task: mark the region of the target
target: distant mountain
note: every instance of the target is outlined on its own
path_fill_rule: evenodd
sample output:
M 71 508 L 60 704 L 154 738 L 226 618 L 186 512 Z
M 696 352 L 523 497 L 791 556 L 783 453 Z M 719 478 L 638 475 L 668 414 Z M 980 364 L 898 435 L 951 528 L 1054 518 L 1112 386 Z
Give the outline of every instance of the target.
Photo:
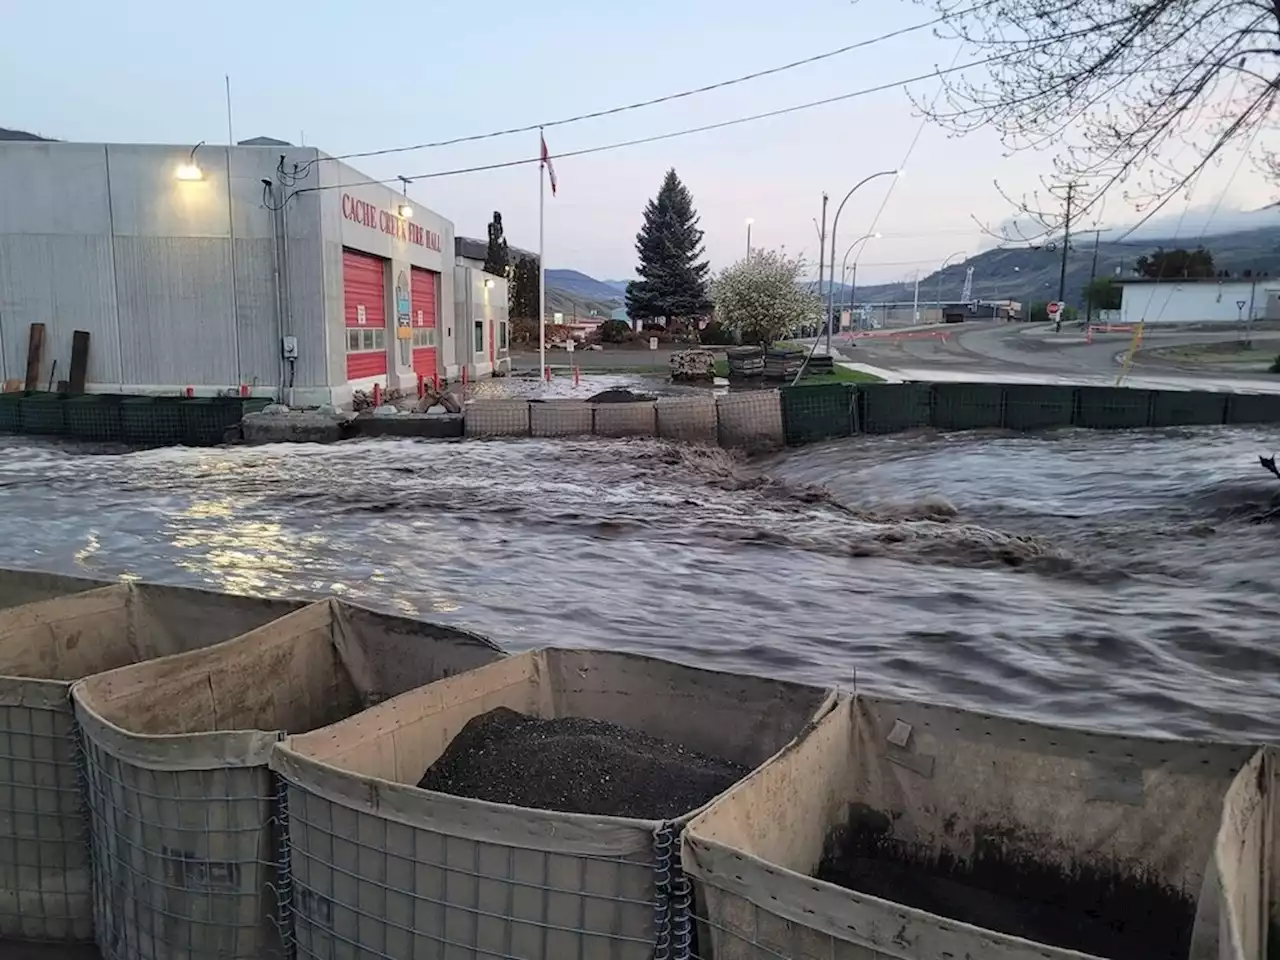
M 599 281 L 576 270 L 562 269 L 548 269 L 545 274 L 548 291 L 556 290 L 575 298 L 602 303 L 616 301 L 621 302 L 625 289 L 621 290 L 609 283 Z
M 39 135 L 25 131 L 0 127 L 0 141 L 29 141 L 48 142 L 50 138 L 43 137 Z
M 919 297 L 921 303 L 959 300 L 968 266 L 974 268 L 972 295 L 977 300 L 1011 299 L 1028 303 L 1056 298 L 1062 259 L 1061 247 L 1033 249 L 1008 247 L 989 250 L 920 278 Z M 1133 275 L 1135 259 L 1161 246 L 1168 249 L 1203 245 L 1213 253 L 1215 268 L 1237 276 L 1246 270 L 1280 277 L 1280 225 L 1215 235 L 1114 242 L 1102 241 L 1097 246 L 1096 276 Z M 1093 271 L 1094 235 L 1084 233 L 1072 238 L 1067 257 L 1065 299 L 1070 305 L 1083 306 L 1083 291 Z M 857 285 L 857 302 L 910 302 L 914 296 L 914 279 L 887 284 Z M 848 293 L 837 284 L 837 299 Z
M 626 280 L 605 280 L 600 282 L 605 285 L 614 288 L 618 291 L 619 295 L 625 296 L 627 287 L 630 281 Z

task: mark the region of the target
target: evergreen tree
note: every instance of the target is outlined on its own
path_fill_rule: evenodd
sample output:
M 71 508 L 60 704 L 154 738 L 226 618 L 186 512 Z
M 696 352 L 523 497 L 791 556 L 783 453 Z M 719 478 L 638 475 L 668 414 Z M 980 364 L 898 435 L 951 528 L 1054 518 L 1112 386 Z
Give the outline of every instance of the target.
M 485 263 L 483 269 L 490 274 L 506 278 L 509 274 L 510 263 L 508 243 L 505 239 L 501 213 L 495 210 L 492 219 L 488 226 L 488 244 Z
M 533 257 L 521 257 L 512 267 L 509 288 L 509 315 L 513 319 L 537 320 L 539 307 L 539 271 L 537 259 Z
M 662 317 L 676 321 L 704 316 L 711 308 L 708 292 L 709 263 L 704 259 L 703 236 L 691 194 L 672 169 L 668 171 L 658 194 L 645 208 L 643 225 L 637 236 L 636 247 L 640 262 L 637 269 L 640 279 L 629 283 L 626 294 L 627 312 L 632 319 L 642 321 Z

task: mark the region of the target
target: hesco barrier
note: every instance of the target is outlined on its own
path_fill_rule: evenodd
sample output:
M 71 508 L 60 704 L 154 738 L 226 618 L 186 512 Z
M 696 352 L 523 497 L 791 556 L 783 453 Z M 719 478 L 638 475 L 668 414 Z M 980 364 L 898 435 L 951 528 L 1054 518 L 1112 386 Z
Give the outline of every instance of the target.
M 677 957 L 691 939 L 688 891 L 680 882 L 678 836 L 682 821 L 667 822 L 561 813 L 479 801 L 418 789 L 418 781 L 470 719 L 500 706 L 547 718 L 573 716 L 610 721 L 751 767 L 760 765 L 834 705 L 834 695 L 820 688 L 702 670 L 634 655 L 549 649 L 525 653 L 396 698 L 332 727 L 285 739 L 272 754 L 271 765 L 288 784 L 289 832 L 297 953 L 300 960 L 337 960 L 348 957 L 519 957 L 528 960 L 647 960 Z
M 473 438 L 524 437 L 552 437 L 594 435 L 614 437 L 645 436 L 758 450 L 774 449 L 784 444 L 783 413 L 778 390 L 758 390 L 719 396 L 661 398 L 656 401 L 593 404 L 574 400 L 478 400 L 464 407 L 465 436 Z
M 0 433 L 17 433 L 41 436 L 59 436 L 88 441 L 125 443 L 141 446 L 185 445 L 208 446 L 224 442 L 229 431 L 238 425 L 245 414 L 261 410 L 272 401 L 265 398 L 220 397 L 216 398 L 146 397 L 112 394 L 65 395 L 54 392 L 0 393 Z
M 1111 736 L 1011 720 L 956 709 L 858 695 L 845 698 L 803 737 L 692 820 L 684 835 L 682 862 L 702 910 L 697 957 L 738 960 L 980 957 L 998 960 L 1130 956 L 1207 960 L 1259 960 L 1266 955 L 1273 756 L 1252 746 Z
M 105 960 L 274 960 L 289 953 L 291 944 L 286 837 L 287 805 L 266 764 L 272 745 L 286 734 L 324 726 L 385 697 L 490 662 L 503 655 L 492 643 L 466 631 L 374 613 L 333 600 L 313 604 L 217 646 L 106 672 L 72 685 L 72 700 L 83 734 L 94 875 L 96 941 Z
M 1231 394 L 1202 391 L 1167 391 L 1110 387 L 970 383 L 832 384 L 781 388 L 781 408 L 787 443 L 793 445 L 862 433 L 881 434 L 928 428 L 943 430 L 1003 429 L 1029 431 L 1071 427 L 1113 429 L 1280 422 L 1280 395 Z
M 72 681 L 119 666 L 224 640 L 292 610 L 297 604 L 215 594 L 180 588 L 121 584 L 85 590 L 80 580 L 4 574 L 0 579 L 0 600 L 7 596 L 39 594 L 46 588 L 73 594 L 0 610 L 0 938 L 76 941 L 92 938 L 92 912 L 87 836 L 69 690 Z
M 69 595 L 110 585 L 110 581 L 106 581 L 41 572 L 0 568 L 0 609 Z

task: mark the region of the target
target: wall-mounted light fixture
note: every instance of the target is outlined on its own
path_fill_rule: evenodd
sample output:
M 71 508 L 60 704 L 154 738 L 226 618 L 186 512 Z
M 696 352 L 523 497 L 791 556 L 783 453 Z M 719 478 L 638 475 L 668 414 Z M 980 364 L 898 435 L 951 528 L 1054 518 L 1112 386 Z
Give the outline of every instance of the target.
M 203 172 L 194 159 L 196 151 L 206 142 L 202 140 L 192 148 L 188 161 L 186 163 L 180 164 L 175 172 L 176 179 L 183 181 L 198 181 L 203 179 Z
M 409 177 L 399 176 L 398 178 L 402 183 L 402 191 L 405 198 L 397 207 L 397 212 L 400 217 L 405 219 L 412 218 L 414 213 L 414 209 L 407 197 L 407 187 L 411 181 Z
M 491 278 L 486 278 L 484 281 L 484 286 L 487 290 L 493 288 L 494 284 L 494 280 Z

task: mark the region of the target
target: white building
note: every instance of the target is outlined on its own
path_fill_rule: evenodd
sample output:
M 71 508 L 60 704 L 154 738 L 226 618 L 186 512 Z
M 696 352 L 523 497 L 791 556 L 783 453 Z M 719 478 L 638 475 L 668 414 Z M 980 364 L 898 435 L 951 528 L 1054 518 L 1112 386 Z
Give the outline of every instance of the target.
M 46 327 L 41 378 L 66 379 L 74 330 L 89 331 L 88 389 L 99 392 L 216 394 L 225 390 L 291 398 L 295 404 L 348 404 L 354 389 L 416 388 L 417 378 L 481 376 L 509 364 L 505 281 L 455 263 L 453 224 L 414 200 L 313 149 L 259 139 L 232 147 L 0 142 L 0 380 L 25 377 L 30 323 Z
M 1122 301 L 1119 313 L 1119 322 L 1124 324 L 1187 323 L 1236 323 L 1253 320 L 1280 319 L 1280 279 L 1258 278 L 1251 279 L 1217 278 L 1163 280 L 1117 277 L 1116 282 L 1122 286 Z

